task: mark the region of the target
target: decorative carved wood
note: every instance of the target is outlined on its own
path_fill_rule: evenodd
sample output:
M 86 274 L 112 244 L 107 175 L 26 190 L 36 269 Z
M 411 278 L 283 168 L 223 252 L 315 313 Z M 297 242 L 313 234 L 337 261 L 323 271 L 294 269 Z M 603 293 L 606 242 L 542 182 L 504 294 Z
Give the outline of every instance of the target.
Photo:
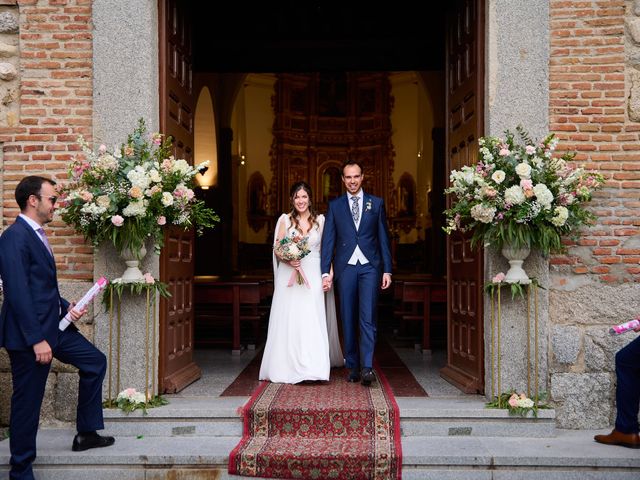
M 384 198 L 387 203 L 392 201 L 394 185 L 392 176 L 394 164 L 390 115 L 392 104 L 388 73 L 346 73 L 278 74 L 273 101 L 275 115 L 271 155 L 271 169 L 273 173 L 270 189 L 270 205 L 274 206 L 273 214 L 289 210 L 289 186 L 302 179 L 311 185 L 317 210 L 325 213 L 328 201 L 342 193 L 340 179 L 342 163 L 347 159 L 356 159 L 364 165 L 365 178 L 363 188 L 367 191 Z
M 456 0 L 451 7 L 447 20 L 447 153 L 447 172 L 473 163 L 477 153 L 477 139 L 482 135 L 483 125 L 482 93 L 483 89 L 483 56 L 484 0 Z M 447 244 L 447 268 L 449 295 L 448 311 L 448 363 L 441 371 L 442 376 L 466 392 L 482 392 L 484 388 L 484 369 L 482 279 L 483 266 L 481 250 L 470 248 L 470 235 L 456 234 L 449 237 Z
M 193 336 L 194 330 L 193 291 L 194 262 L 193 251 L 193 232 L 175 228 L 168 228 L 165 234 L 165 243 L 160 260 L 160 279 L 168 284 L 171 297 L 160 301 L 160 329 L 159 392 L 176 392 L 201 377 L 201 369 L 193 362 Z M 160 86 L 160 131 L 174 138 L 174 153 L 177 158 L 183 158 L 192 164 L 194 143 L 193 114 L 196 100 L 192 90 L 192 54 L 191 33 L 188 12 L 188 3 L 175 0 L 159 0 L 160 53 L 161 57 Z

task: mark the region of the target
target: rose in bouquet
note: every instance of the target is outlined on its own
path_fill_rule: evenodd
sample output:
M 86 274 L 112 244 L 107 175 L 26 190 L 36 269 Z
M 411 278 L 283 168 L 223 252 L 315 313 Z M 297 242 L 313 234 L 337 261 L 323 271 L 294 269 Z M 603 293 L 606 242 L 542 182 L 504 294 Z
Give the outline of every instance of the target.
M 288 261 L 299 261 L 310 253 L 310 249 L 308 243 L 308 237 L 298 235 L 284 236 L 279 242 L 277 242 L 274 248 L 276 255 L 283 260 Z M 288 283 L 288 286 L 292 286 L 295 280 L 300 285 L 305 284 L 309 289 L 310 287 L 303 270 L 301 267 L 296 267 Z
M 69 182 L 60 189 L 62 207 L 59 211 L 64 221 L 72 226 L 95 246 L 107 241 L 112 243 L 119 252 L 126 250 L 139 253 L 148 239 L 152 239 L 155 250 L 158 254 L 163 243 L 163 226 L 171 225 L 195 229 L 199 235 L 204 228 L 213 227 L 219 220 L 215 213 L 194 195 L 195 176 L 207 167 L 206 162 L 197 166 L 192 166 L 184 159 L 175 159 L 171 154 L 171 140 L 158 133 L 147 134 L 144 120 L 140 119 L 136 128 L 128 137 L 127 142 L 111 153 L 104 144 L 95 153 L 81 136 L 78 140 L 84 154 L 71 164 L 69 171 Z
M 143 392 L 139 392 L 134 388 L 127 388 L 119 393 L 116 399 L 116 406 L 126 412 L 131 412 L 137 409 L 143 409 L 146 405 L 147 400 Z
M 547 409 L 552 408 L 543 400 L 546 398 L 546 394 L 542 394 L 536 402 L 524 393 L 518 393 L 514 390 L 509 390 L 511 391 L 502 393 L 491 402 L 486 404 L 486 408 L 493 408 L 508 409 L 510 415 L 516 415 L 525 417 L 531 412 L 534 417 L 537 417 L 537 411 L 540 409 Z
M 535 143 L 519 125 L 516 135 L 505 131 L 505 138 L 485 137 L 479 139 L 478 163 L 450 172 L 450 187 L 444 192 L 452 195 L 452 207 L 445 211 L 448 223 L 444 230 L 449 234 L 454 231 L 472 231 L 472 244 L 494 244 L 499 250 L 505 244 L 516 248 L 533 247 L 540 249 L 545 254 L 564 251 L 561 236 L 575 235 L 581 226 L 593 223 L 595 217 L 584 205 L 591 200 L 593 192 L 604 185 L 603 175 L 571 165 L 575 154 L 567 153 L 559 157 L 553 155 L 557 142 L 552 133 L 541 142 Z

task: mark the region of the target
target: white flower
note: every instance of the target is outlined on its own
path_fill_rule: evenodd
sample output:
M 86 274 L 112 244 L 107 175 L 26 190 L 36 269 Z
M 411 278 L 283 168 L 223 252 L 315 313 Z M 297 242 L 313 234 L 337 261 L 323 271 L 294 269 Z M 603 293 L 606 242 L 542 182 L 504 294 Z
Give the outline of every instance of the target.
M 163 192 L 161 201 L 164 206 L 166 207 L 171 206 L 174 202 L 174 200 L 172 194 L 168 192 Z
M 516 174 L 522 179 L 529 179 L 531 174 L 531 167 L 528 163 L 523 162 L 519 164 L 518 164 L 515 169 Z
M 545 184 L 536 184 L 533 188 L 534 193 L 538 202 L 545 209 L 549 209 L 554 198 L 552 193 Z
M 146 190 L 151 182 L 151 180 L 148 175 L 144 168 L 140 164 L 133 169 L 127 173 L 127 177 L 133 185 L 139 187 L 142 191 Z
M 162 180 L 162 179 L 159 173 L 156 169 L 151 169 L 149 172 L 149 177 L 152 182 L 156 183 L 160 183 Z
M 94 218 L 97 218 L 106 211 L 106 208 L 98 205 L 94 203 L 87 203 L 80 208 L 81 212 L 86 213 L 90 215 Z
M 125 217 L 129 217 L 144 216 L 146 213 L 146 204 L 144 200 L 134 201 L 130 203 L 123 209 L 122 213 Z
M 110 199 L 108 195 L 102 195 L 98 197 L 97 196 L 96 202 L 100 207 L 107 208 L 110 206 Z
M 554 209 L 555 216 L 550 219 L 551 223 L 559 227 L 563 226 L 568 218 L 568 209 L 563 206 L 559 206 Z
M 504 197 L 506 202 L 512 205 L 518 205 L 522 203 L 526 200 L 523 189 L 518 185 L 510 187 L 505 191 Z
M 182 175 L 186 175 L 187 174 L 191 171 L 191 167 L 186 160 L 182 159 L 178 159 L 173 163 L 172 168 L 172 172 L 178 172 Z
M 470 212 L 473 219 L 479 221 L 483 223 L 491 223 L 495 215 L 496 211 L 496 207 L 489 207 L 482 204 L 477 204 L 471 208 Z
M 498 170 L 493 173 L 491 177 L 493 181 L 497 184 L 501 184 L 505 179 L 506 175 L 504 171 L 502 170 Z

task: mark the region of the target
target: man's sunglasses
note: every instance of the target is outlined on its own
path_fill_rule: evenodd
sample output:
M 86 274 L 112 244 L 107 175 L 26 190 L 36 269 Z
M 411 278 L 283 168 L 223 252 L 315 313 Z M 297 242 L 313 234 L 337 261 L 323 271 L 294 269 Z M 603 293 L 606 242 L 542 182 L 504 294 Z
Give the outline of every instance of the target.
M 49 196 L 47 197 L 46 197 L 51 203 L 53 206 L 57 201 L 58 197 L 56 196 Z M 35 196 L 41 200 L 42 200 L 43 197 L 39 194 L 34 194 L 34 196 Z

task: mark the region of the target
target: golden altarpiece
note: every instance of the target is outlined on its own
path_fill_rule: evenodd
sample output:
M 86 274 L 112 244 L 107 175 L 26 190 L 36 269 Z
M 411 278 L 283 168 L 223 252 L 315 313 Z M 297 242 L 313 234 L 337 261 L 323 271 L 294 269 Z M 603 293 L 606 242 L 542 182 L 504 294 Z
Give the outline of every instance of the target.
M 313 189 L 316 209 L 321 212 L 326 212 L 328 202 L 342 193 L 341 168 L 346 159 L 358 160 L 364 167 L 365 178 L 363 188 L 367 191 L 384 198 L 390 216 L 394 215 L 396 210 L 393 179 L 394 157 L 390 116 L 393 103 L 388 73 L 377 72 L 373 73 L 346 73 L 278 74 L 273 101 L 275 117 L 273 128 L 273 140 L 270 153 L 272 175 L 269 204 L 276 206 L 275 211 L 289 211 L 289 189 L 292 184 L 301 180 L 307 181 Z

